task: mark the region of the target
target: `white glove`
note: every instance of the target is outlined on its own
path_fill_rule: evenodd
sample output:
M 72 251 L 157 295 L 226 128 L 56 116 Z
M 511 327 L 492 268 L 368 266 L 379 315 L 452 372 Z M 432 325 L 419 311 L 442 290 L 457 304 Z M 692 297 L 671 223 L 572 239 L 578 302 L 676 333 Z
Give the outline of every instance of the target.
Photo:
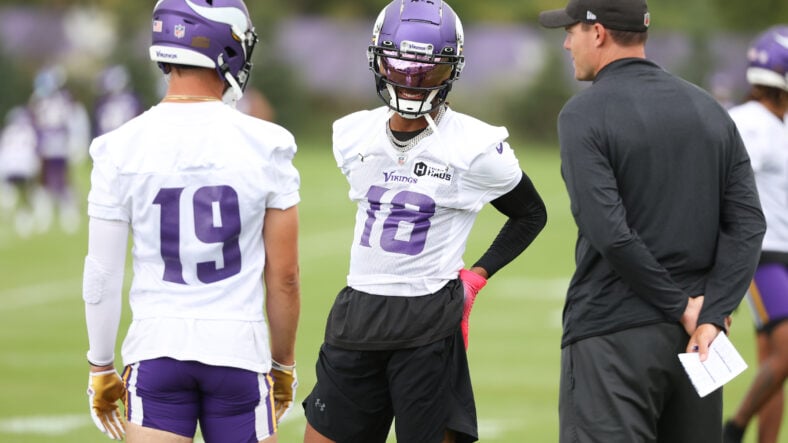
M 126 391 L 124 384 L 115 369 L 98 372 L 90 372 L 87 392 L 91 417 L 97 428 L 113 440 L 122 440 L 125 433 L 124 420 L 119 410 L 117 402 L 125 397 Z
M 294 363 L 291 367 L 284 365 L 272 360 L 272 364 L 271 375 L 274 381 L 273 389 L 275 413 L 278 424 L 285 417 L 292 407 L 295 401 L 296 395 L 296 389 L 298 385 L 297 376 Z

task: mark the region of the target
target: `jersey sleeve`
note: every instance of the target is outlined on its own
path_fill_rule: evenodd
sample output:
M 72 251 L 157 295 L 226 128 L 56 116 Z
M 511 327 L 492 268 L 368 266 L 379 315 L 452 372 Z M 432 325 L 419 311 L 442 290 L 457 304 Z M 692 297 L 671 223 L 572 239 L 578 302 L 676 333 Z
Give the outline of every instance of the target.
M 366 110 L 354 112 L 335 121 L 332 127 L 332 150 L 337 165 L 344 174 L 348 175 L 350 170 L 361 163 L 370 153 L 370 148 L 375 142 L 379 134 L 382 134 L 389 115 L 384 107 L 371 110 Z
M 294 157 L 297 149 L 294 141 L 292 139 L 290 144 L 285 146 L 281 146 L 274 149 L 271 155 L 272 168 L 276 175 L 277 189 L 271 193 L 267 203 L 268 208 L 282 209 L 286 209 L 295 205 L 300 202 L 300 196 L 299 192 L 300 184 L 300 175 L 293 162 Z
M 123 206 L 121 196 L 114 192 L 120 188 L 117 184 L 118 176 L 118 170 L 110 154 L 106 137 L 100 137 L 93 141 L 89 150 L 93 163 L 91 175 L 91 185 L 88 197 L 88 216 L 101 219 L 130 222 L 130 215 L 128 209 Z
M 468 206 L 477 211 L 481 209 L 483 205 L 511 191 L 518 183 L 522 175 L 522 171 L 515 153 L 506 141 L 501 140 L 487 146 L 472 160 L 461 184 L 460 197 L 464 206 Z

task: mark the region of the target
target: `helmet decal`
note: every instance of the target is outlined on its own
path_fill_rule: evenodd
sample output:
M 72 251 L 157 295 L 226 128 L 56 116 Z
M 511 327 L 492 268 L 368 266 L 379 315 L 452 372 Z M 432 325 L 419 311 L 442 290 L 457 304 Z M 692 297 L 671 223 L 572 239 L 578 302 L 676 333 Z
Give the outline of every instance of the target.
M 378 96 L 392 109 L 407 118 L 417 118 L 432 111 L 445 102 L 453 82 L 458 78 L 464 65 L 463 47 L 464 39 L 461 21 L 447 3 L 440 1 L 408 0 L 394 0 L 381 11 L 373 27 L 372 42 L 367 51 L 369 66 L 374 73 Z
M 165 64 L 170 64 L 214 68 L 219 76 L 227 83 L 230 99 L 236 100 L 240 98 L 246 85 L 252 67 L 251 56 L 257 37 L 248 14 L 247 7 L 242 0 L 159 0 L 153 10 L 152 25 L 152 43 L 150 47 L 150 56 L 166 73 Z
M 760 34 L 748 49 L 747 54 L 748 67 L 746 73 L 747 80 L 751 84 L 771 87 L 788 90 L 788 25 L 777 25 Z

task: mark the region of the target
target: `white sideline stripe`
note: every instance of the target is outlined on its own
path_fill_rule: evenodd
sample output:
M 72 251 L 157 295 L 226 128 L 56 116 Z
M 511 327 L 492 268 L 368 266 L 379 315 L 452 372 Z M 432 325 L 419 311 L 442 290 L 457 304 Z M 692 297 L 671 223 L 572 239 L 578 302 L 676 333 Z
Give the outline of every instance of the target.
M 76 300 L 81 300 L 81 290 L 82 280 L 81 276 L 77 278 L 66 279 L 10 288 L 0 289 L 0 312 L 9 311 L 39 305 L 73 296 Z M 300 240 L 299 254 L 302 264 L 307 261 L 321 259 L 336 253 L 337 250 L 344 250 L 346 242 L 347 230 L 346 229 L 305 237 Z M 0 232 L 0 245 L 2 245 L 2 236 Z M 131 270 L 127 269 L 126 274 L 130 275 Z
M 0 433 L 13 434 L 34 434 L 52 436 L 63 435 L 80 428 L 93 425 L 87 410 L 84 414 L 75 414 L 36 416 L 14 417 L 0 418 Z M 289 414 L 282 421 L 282 423 L 293 421 L 298 417 L 294 414 Z M 198 434 L 193 442 L 200 443 L 205 442 Z
M 36 284 L 7 289 L 0 290 L 0 298 L 3 302 L 0 305 L 0 311 L 6 311 L 38 305 L 65 298 L 70 297 L 81 300 L 81 278 L 67 279 Z
M 0 433 L 11 434 L 31 434 L 51 436 L 56 436 L 66 434 L 75 430 L 93 425 L 87 411 L 82 414 L 49 415 L 0 418 Z M 520 421 L 493 419 L 480 419 L 478 425 L 479 433 L 486 438 L 497 438 L 511 429 L 522 426 Z M 298 423 L 305 422 L 304 414 L 294 414 L 292 410 L 282 421 L 280 425 L 292 422 Z M 196 436 L 193 443 L 205 443 L 198 431 Z M 393 426 L 391 434 L 393 438 Z
M 13 310 L 43 304 L 68 297 L 81 298 L 81 278 L 72 278 L 0 290 L 0 312 Z M 499 296 L 515 298 L 542 299 L 549 299 L 564 298 L 569 282 L 568 278 L 505 277 L 494 282 Z M 302 255 L 302 259 L 310 255 L 308 247 Z M 324 255 L 322 252 L 316 255 Z
M 12 434 L 37 434 L 51 436 L 66 434 L 72 431 L 92 424 L 88 411 L 83 414 L 57 415 L 0 418 L 0 432 Z

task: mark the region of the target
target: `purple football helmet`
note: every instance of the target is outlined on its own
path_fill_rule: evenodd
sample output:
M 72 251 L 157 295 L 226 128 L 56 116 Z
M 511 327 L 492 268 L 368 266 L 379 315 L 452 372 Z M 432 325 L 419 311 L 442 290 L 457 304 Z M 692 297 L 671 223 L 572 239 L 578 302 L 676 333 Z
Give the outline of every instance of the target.
M 746 73 L 747 79 L 750 84 L 768 86 L 788 90 L 788 25 L 778 25 L 771 28 L 759 35 L 747 52 L 748 66 Z
M 459 18 L 448 4 L 439 0 L 394 0 L 381 11 L 373 28 L 372 44 L 368 48 L 369 66 L 375 76 L 377 94 L 385 104 L 405 118 L 415 119 L 434 110 L 445 101 L 454 81 L 459 77 L 464 65 L 463 47 L 464 43 L 463 29 Z
M 159 0 L 153 10 L 152 25 L 152 44 L 150 48 L 150 56 L 164 72 L 168 72 L 165 64 L 196 66 L 216 69 L 219 76 L 227 82 L 235 96 L 235 100 L 240 99 L 246 86 L 252 66 L 251 55 L 258 38 L 252 25 L 246 6 L 242 0 Z

